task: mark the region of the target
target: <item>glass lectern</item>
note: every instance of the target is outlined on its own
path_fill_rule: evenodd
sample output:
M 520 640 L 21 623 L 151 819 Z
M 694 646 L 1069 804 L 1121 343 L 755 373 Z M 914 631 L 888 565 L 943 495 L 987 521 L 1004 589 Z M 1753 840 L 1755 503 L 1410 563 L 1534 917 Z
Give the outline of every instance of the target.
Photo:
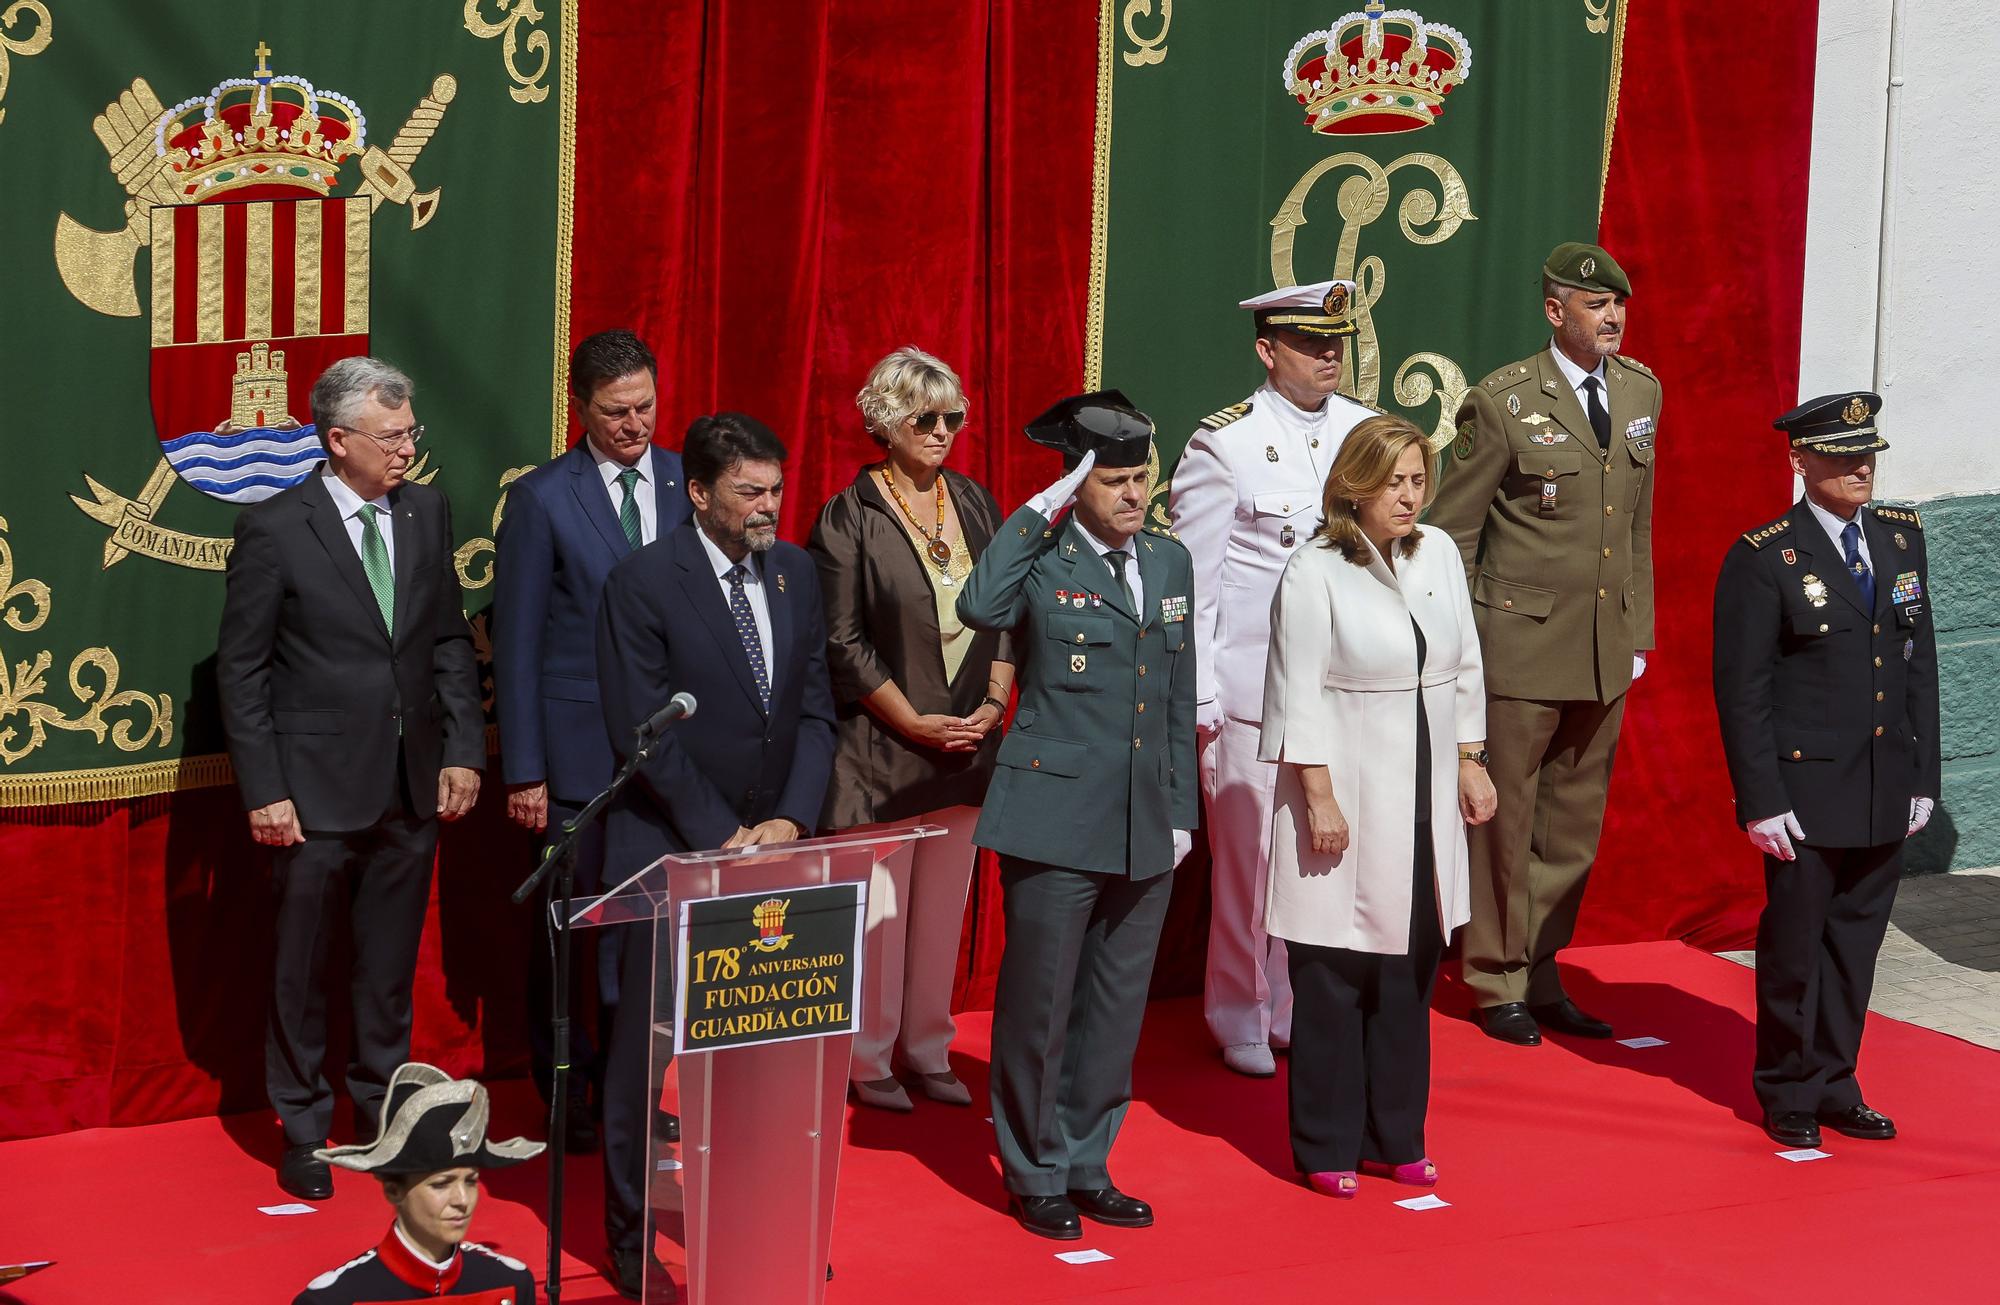
M 700 1305 L 818 1305 L 824 1293 L 852 1036 L 858 1026 L 867 886 L 873 866 L 911 841 L 944 832 L 934 825 L 741 849 L 667 855 L 574 912 L 571 927 L 634 925 L 632 945 L 653 946 L 652 991 L 621 996 L 653 1002 L 648 1081 L 660 1123 L 651 1130 L 645 1241 L 668 1271 L 660 1275 L 649 1256 L 642 1300 Z M 678 1115 L 678 1140 L 666 1123 Z

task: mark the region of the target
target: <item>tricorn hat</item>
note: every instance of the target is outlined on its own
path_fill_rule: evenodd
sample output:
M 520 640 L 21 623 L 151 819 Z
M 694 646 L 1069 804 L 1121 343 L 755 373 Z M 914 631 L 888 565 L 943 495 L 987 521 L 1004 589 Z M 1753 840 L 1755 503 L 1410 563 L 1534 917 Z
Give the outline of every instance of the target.
M 1876 452 L 1891 447 L 1878 428 L 1875 417 L 1883 405 L 1881 395 L 1871 392 L 1843 392 L 1819 397 L 1806 401 L 1775 420 L 1773 427 L 1786 435 L 1792 447 L 1838 456 Z
M 1097 467 L 1124 468 L 1146 465 L 1154 431 L 1152 420 L 1116 388 L 1065 398 L 1028 423 L 1024 431 L 1032 441 L 1064 453 L 1066 465 L 1073 466 L 1086 453 L 1095 451 Z
M 460 1167 L 494 1170 L 532 1158 L 545 1150 L 545 1144 L 520 1138 L 494 1143 L 486 1139 L 491 1106 L 485 1087 L 471 1079 L 455 1080 L 434 1066 L 410 1061 L 394 1072 L 383 1102 L 376 1140 L 366 1144 L 332 1147 L 316 1151 L 314 1156 L 330 1164 L 387 1177 L 424 1174 Z

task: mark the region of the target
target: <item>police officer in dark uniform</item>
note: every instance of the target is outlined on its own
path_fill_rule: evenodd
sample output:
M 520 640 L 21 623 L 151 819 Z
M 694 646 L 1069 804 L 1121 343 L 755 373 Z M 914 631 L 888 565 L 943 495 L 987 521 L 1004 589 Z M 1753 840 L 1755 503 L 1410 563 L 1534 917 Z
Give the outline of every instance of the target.
M 993 1006 L 991 1105 L 1010 1210 L 1027 1231 L 1064 1241 L 1081 1237 L 1080 1216 L 1116 1226 L 1148 1227 L 1152 1209 L 1112 1184 L 1107 1156 L 1130 1100 L 1131 1066 L 1173 875 L 1200 817 L 1194 722 L 1195 686 L 1191 559 L 1169 532 L 1143 528 L 1152 423 L 1115 390 L 1066 399 L 1027 427 L 1030 438 L 1063 451 L 1068 474 L 1004 521 L 965 583 L 957 608 L 967 626 L 1014 633 L 1019 709 L 1001 748 L 973 841 L 999 853 L 1006 936 Z
M 1870 506 L 1877 456 L 1889 446 L 1877 428 L 1878 394 L 1850 393 L 1815 398 L 1777 419 L 1806 494 L 1784 517 L 1745 534 L 1725 557 L 1715 594 L 1713 676 L 1722 737 L 1735 794 L 1737 821 L 1764 856 L 1767 897 L 1757 936 L 1757 1036 L 1753 1080 L 1769 1136 L 1788 1147 L 1818 1147 L 1822 1126 L 1854 1138 L 1892 1139 L 1895 1124 L 1866 1104 L 1855 1073 L 1877 953 L 1894 903 L 1904 840 L 1926 824 L 1939 793 L 1941 763 L 1936 652 L 1921 521 L 1914 511 Z

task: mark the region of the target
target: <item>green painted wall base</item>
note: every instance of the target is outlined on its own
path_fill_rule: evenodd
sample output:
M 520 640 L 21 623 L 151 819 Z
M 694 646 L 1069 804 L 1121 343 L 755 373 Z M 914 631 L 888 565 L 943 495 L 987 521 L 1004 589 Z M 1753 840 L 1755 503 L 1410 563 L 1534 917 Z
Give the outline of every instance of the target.
M 1939 656 L 1942 717 L 1943 793 L 1940 811 L 1907 848 L 1906 869 L 1910 874 L 2000 865 L 2000 494 L 1940 499 L 1918 504 L 1923 518 Z

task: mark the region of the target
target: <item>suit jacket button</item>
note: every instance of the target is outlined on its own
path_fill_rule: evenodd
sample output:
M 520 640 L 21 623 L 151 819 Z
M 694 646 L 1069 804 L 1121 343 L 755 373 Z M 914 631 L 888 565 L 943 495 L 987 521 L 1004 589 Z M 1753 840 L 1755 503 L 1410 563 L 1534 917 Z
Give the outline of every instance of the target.
M 1600 600 L 1604 599 L 1608 597 L 1608 590 L 1601 587 L 1598 591 L 1598 596 Z
M 1139 738 L 1134 738 L 1133 743 L 1135 750 L 1142 748 L 1142 740 Z
M 1802 752 L 1799 750 L 1794 750 L 1791 754 L 1791 759 L 1798 760 L 1802 758 Z
M 1875 699 L 1878 703 L 1884 701 L 1884 693 L 1878 690 L 1875 695 Z
M 1143 702 L 1137 704 L 1136 710 L 1139 714 L 1143 714 L 1146 709 L 1146 704 Z M 1880 700 L 1881 696 L 1878 692 L 1877 698 Z
M 1612 555 L 1612 549 L 1608 547 L 1602 549 L 1602 556 L 1609 559 Z
M 1556 474 L 1555 467 L 1550 466 L 1545 473 L 1545 478 L 1551 479 L 1555 478 Z
M 1036 758 L 1031 761 L 1031 768 L 1036 768 L 1037 770 L 1040 766 L 1040 762 L 1039 758 Z
M 1146 666 L 1142 664 L 1137 667 L 1137 674 L 1141 677 L 1145 676 L 1147 672 Z M 1877 663 L 1879 666 L 1879 657 Z
M 1079 632 L 1075 637 L 1075 642 L 1081 644 L 1085 642 L 1086 638 L 1085 633 Z
M 1876 656 L 1873 660 L 1875 668 L 1880 668 L 1883 664 L 1881 656 Z
M 1881 628 L 1879 624 L 1875 624 L 1872 628 L 1873 633 L 1879 635 L 1881 631 Z
M 1818 628 L 1818 632 L 1823 634 L 1829 632 L 1829 625 L 1822 623 Z
M 1879 737 L 1883 735 L 1884 731 L 1884 727 L 1878 725 L 1874 730 L 1875 736 Z
M 1509 599 L 1503 601 L 1503 608 L 1512 609 L 1514 605 L 1513 600 Z
M 1604 512 L 1607 517 L 1614 515 L 1615 511 L 1615 506 L 1608 505 L 1604 507 Z

